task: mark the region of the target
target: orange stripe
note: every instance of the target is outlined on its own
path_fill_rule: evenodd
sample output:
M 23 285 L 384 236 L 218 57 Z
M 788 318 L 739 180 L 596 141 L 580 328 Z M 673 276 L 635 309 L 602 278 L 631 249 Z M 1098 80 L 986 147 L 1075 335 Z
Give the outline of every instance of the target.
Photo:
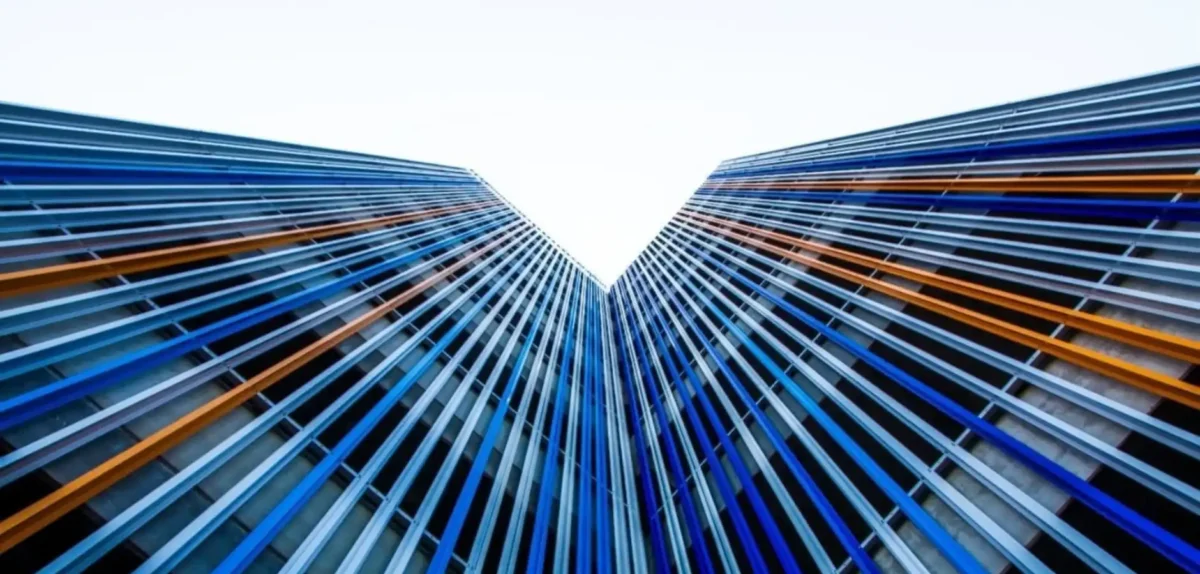
M 1200 363 L 1200 342 L 1045 302 L 963 280 L 943 276 L 935 273 L 858 254 L 809 241 L 685 209 L 688 216 L 705 220 L 821 253 L 840 260 L 886 272 L 928 285 L 951 291 L 1019 312 L 1062 323 L 1081 330 L 1191 363 Z
M 10 549 L 152 460 L 174 447 L 256 395 L 368 325 L 444 279 L 467 264 L 506 240 L 506 235 L 467 255 L 452 265 L 415 285 L 367 313 L 356 318 L 236 387 L 219 396 L 158 431 L 0 523 L 0 554 Z
M 1200 181 L 1200 176 L 1189 174 L 1170 175 L 1045 176 L 1013 177 L 935 178 L 892 179 L 886 180 L 791 180 L 760 182 L 754 181 L 744 182 L 707 181 L 705 187 L 727 189 L 791 190 L 818 189 L 848 189 L 987 192 L 1113 193 L 1135 194 L 1198 193 L 1200 189 L 1192 186 Z
M 693 224 L 754 246 L 791 260 L 865 286 L 877 291 L 916 305 L 1067 361 L 1119 381 L 1176 401 L 1195 409 L 1200 409 L 1200 392 L 1196 387 L 1157 372 L 1057 339 L 964 308 L 812 258 L 801 255 L 702 221 L 692 220 Z
M 317 238 L 382 227 L 387 225 L 464 211 L 480 209 L 496 204 L 495 200 L 434 209 L 422 210 L 391 216 L 270 233 L 210 242 L 194 245 L 154 250 L 107 258 L 51 266 L 0 274 L 0 297 L 11 296 L 100 279 L 118 275 L 159 268 L 236 253 Z

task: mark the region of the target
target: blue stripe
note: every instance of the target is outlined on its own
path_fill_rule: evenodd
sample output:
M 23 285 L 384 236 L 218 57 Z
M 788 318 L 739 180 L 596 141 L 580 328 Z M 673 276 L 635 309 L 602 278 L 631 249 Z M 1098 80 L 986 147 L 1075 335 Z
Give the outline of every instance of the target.
M 658 423 L 661 440 L 667 454 L 668 463 L 675 486 L 680 492 L 679 498 L 683 508 L 689 537 L 692 543 L 691 549 L 702 573 L 710 574 L 714 571 L 709 555 L 709 550 L 703 535 L 703 531 L 693 502 L 693 498 L 676 448 L 672 430 L 657 392 L 653 392 L 657 386 L 655 377 L 650 367 L 650 363 L 642 342 L 641 329 L 634 329 L 632 338 L 644 378 L 647 383 L 648 390 Z M 625 311 L 634 322 L 632 304 Z M 664 504 L 671 503 L 665 500 Z
M 556 274 L 548 286 L 541 291 L 542 300 L 535 312 L 535 317 L 517 357 L 473 462 L 450 516 L 428 570 L 432 572 L 443 572 L 451 560 L 456 541 L 460 533 L 493 448 L 501 430 L 507 410 L 535 338 L 545 317 L 545 312 L 562 274 Z M 510 432 L 520 432 L 515 426 Z M 527 387 L 533 382 L 526 381 Z M 514 332 L 514 336 L 518 336 L 520 332 Z
M 398 172 L 393 175 L 385 175 L 389 170 L 374 169 L 360 171 L 316 170 L 254 168 L 232 168 L 226 165 L 208 167 L 203 165 L 69 162 L 0 160 L 0 178 L 13 183 L 43 183 L 51 181 L 80 181 L 90 183 L 113 182 L 126 183 L 155 181 L 164 183 L 229 181 L 318 184 L 341 183 L 363 184 L 368 183 L 395 184 L 407 182 L 422 184 L 473 184 L 477 181 L 469 176 L 455 177 L 407 174 Z
M 520 261 L 513 264 L 503 277 L 493 282 L 491 286 L 451 329 L 444 334 L 436 343 L 372 408 L 338 443 L 271 511 L 214 570 L 214 574 L 235 574 L 244 571 L 286 525 L 320 489 L 323 484 L 430 367 L 457 336 L 470 325 L 491 298 L 506 286 L 507 280 L 531 257 L 531 252 L 526 252 Z
M 973 431 L 1089 507 L 1189 572 L 1200 572 L 1200 551 L 1184 541 L 1068 471 L 1041 454 L 982 419 L 904 371 L 777 296 L 759 287 L 741 274 L 709 256 L 689 246 L 688 248 L 722 272 L 772 302 L 911 392 Z
M 299 273 L 293 273 L 281 278 L 274 277 L 251 288 L 211 298 L 199 305 L 194 299 L 180 303 L 183 309 L 167 307 L 158 316 L 139 316 L 135 320 L 107 326 L 104 330 L 86 337 L 73 337 L 69 344 L 59 344 L 37 353 L 27 353 L 12 359 L 0 360 L 0 380 L 8 379 L 26 372 L 78 356 L 92 350 L 99 349 L 182 320 L 237 303 L 265 293 L 272 294 L 287 286 L 301 284 L 307 280 L 332 274 L 339 268 L 351 269 L 356 263 L 378 257 L 390 257 L 401 248 L 414 242 L 414 238 L 396 239 L 394 246 L 384 252 L 366 249 L 340 259 L 325 261 Z M 453 214 L 443 218 L 423 220 L 389 230 L 394 234 L 406 234 L 420 229 L 432 237 L 445 236 L 449 233 L 478 224 L 477 217 L 483 220 L 494 219 L 484 210 Z M 68 314 L 60 312 L 43 321 L 63 320 Z M 9 329 L 19 330 L 19 323 L 15 329 L 0 318 L 0 326 Z M 281 263 L 268 260 L 265 266 L 277 266 Z M 306 253 L 305 257 L 319 257 L 319 252 Z M 147 293 L 141 289 L 135 289 L 135 295 Z M 253 270 L 244 269 L 238 274 L 245 274 Z M 442 233 L 427 233 L 431 229 Z M 331 246 L 329 250 L 338 251 Z
M 325 297 L 387 271 L 407 264 L 435 251 L 456 245 L 464 240 L 497 228 L 501 223 L 492 223 L 465 232 L 400 257 L 371 266 L 319 287 L 299 292 L 227 318 L 184 335 L 116 358 L 16 397 L 0 402 L 0 430 L 6 429 L 39 416 L 82 397 L 160 365 L 222 338 Z
M 705 299 L 704 303 L 727 328 L 789 392 L 812 418 L 818 422 L 831 438 L 841 446 L 869 477 L 905 514 L 951 564 L 961 572 L 983 574 L 987 571 L 908 495 L 906 491 L 901 487 L 820 407 L 818 403 L 797 387 L 788 375 L 740 328 L 710 302 Z
M 668 338 L 665 346 L 657 329 L 654 334 L 660 349 L 671 348 L 678 364 L 682 366 L 710 425 L 714 430 L 748 498 L 760 524 L 764 528 L 779 561 L 785 572 L 799 574 L 800 570 L 792 553 L 788 547 L 776 522 L 764 503 L 751 475 L 729 436 L 732 429 L 725 428 L 705 392 L 702 381 L 692 368 L 678 341 L 678 335 L 667 323 L 663 316 L 665 311 L 660 305 L 654 304 L 654 315 L 661 328 Z M 748 541 L 747 550 L 752 553 L 751 559 L 757 571 L 766 571 L 760 552 L 750 533 L 731 486 L 723 472 L 717 470 L 720 466 L 719 461 L 692 403 L 691 396 L 681 386 L 679 392 L 690 420 L 710 462 L 710 466 L 733 517 L 743 540 Z M 640 280 L 648 286 L 642 289 L 643 307 L 648 305 L 649 278 L 643 275 Z M 672 376 L 682 383 L 672 365 Z
M 1085 216 L 1125 219 L 1160 219 L 1176 221 L 1200 221 L 1200 203 L 1138 200 L 1096 199 L 1074 199 L 998 196 L 920 194 L 904 193 L 780 192 L 713 190 L 704 189 L 696 193 L 694 197 L 726 196 L 789 200 L 801 203 L 812 201 L 829 201 L 883 205 L 915 205 L 931 207 L 961 207 L 975 209 L 992 209 L 1017 212 Z
M 626 395 L 626 403 L 630 412 L 630 422 L 635 440 L 636 454 L 640 469 L 641 489 L 650 524 L 651 545 L 655 560 L 656 573 L 664 574 L 669 572 L 670 561 L 666 552 L 658 510 L 658 505 L 654 487 L 651 481 L 651 473 L 647 459 L 648 448 L 645 439 L 641 414 L 632 383 L 633 378 L 624 342 L 626 338 L 614 304 L 611 311 L 617 345 L 615 351 L 621 367 Z M 614 296 L 616 285 L 610 291 L 610 297 Z
M 843 548 L 859 568 L 868 574 L 879 574 L 880 570 L 874 562 L 863 550 L 856 537 L 811 476 L 798 461 L 788 445 L 771 420 L 761 409 L 720 353 L 704 336 L 697 336 L 698 340 L 704 348 L 707 355 L 714 360 L 719 370 L 726 376 L 735 392 L 747 407 L 774 447 L 834 534 Z M 699 335 L 703 333 L 684 307 L 674 290 L 669 295 L 670 301 L 691 330 Z M 697 298 L 718 316 L 723 317 L 703 296 Z M 695 292 L 689 283 L 682 284 Z
M 527 572 L 540 574 L 544 570 L 545 554 L 547 543 L 550 512 L 553 507 L 553 498 L 558 480 L 558 461 L 559 444 L 563 420 L 565 416 L 562 409 L 568 386 L 572 355 L 575 347 L 577 314 L 579 303 L 574 299 L 583 297 L 581 281 L 574 284 L 572 296 L 568 299 L 570 304 L 568 325 L 565 342 L 559 365 L 558 377 L 555 387 L 555 401 L 552 411 L 552 423 L 551 430 L 546 446 L 546 452 L 541 478 L 533 532 L 532 545 L 527 560 Z M 534 429 L 535 435 L 528 448 L 536 448 L 539 429 Z
M 696 412 L 676 364 L 676 359 L 684 367 L 692 383 L 699 389 L 699 383 L 693 371 L 677 346 L 674 335 L 663 322 L 661 314 L 656 312 L 652 318 L 654 325 L 647 326 L 654 338 L 655 344 L 683 403 L 685 413 L 692 428 L 692 432 L 709 463 L 710 473 L 714 479 L 729 512 L 740 540 L 738 545 L 745 551 L 754 571 L 759 572 L 767 571 L 766 563 L 749 527 L 736 496 L 705 429 Z M 783 561 L 785 571 L 798 574 L 799 570 L 786 546 L 781 546 L 790 563 Z M 711 421 L 718 436 L 726 443 L 728 429 L 724 429 L 719 423 Z M 645 289 L 641 289 L 640 299 L 644 309 L 649 307 Z M 665 343 L 660 333 L 660 329 L 671 334 L 671 344 Z M 736 456 L 736 451 L 731 443 L 726 445 L 727 453 Z M 774 522 L 768 514 L 758 518 L 774 526 Z M 671 389 L 664 384 L 662 391 L 663 396 L 671 396 Z M 693 467 L 694 474 L 700 470 Z
M 607 463 L 608 449 L 607 443 L 608 429 L 605 424 L 609 416 L 606 409 L 605 390 L 608 383 L 604 349 L 603 310 L 607 293 L 603 293 L 598 304 L 595 322 L 598 335 L 595 343 L 598 360 L 596 367 L 598 380 L 594 390 L 595 423 L 597 440 L 596 451 L 597 484 L 596 489 L 598 499 L 596 552 L 597 556 L 597 572 L 604 574 L 611 572 L 611 511 L 614 504 L 618 504 L 608 493 Z
M 579 478 L 577 482 L 579 491 L 576 514 L 575 546 L 576 550 L 576 572 L 582 574 L 590 570 L 591 558 L 591 499 L 592 445 L 593 435 L 591 426 L 592 420 L 591 397 L 595 379 L 594 375 L 595 361 L 594 350 L 595 318 L 595 285 L 589 284 L 588 289 L 586 322 L 584 359 L 582 374 L 582 386 L 580 412 L 582 420 L 580 425 L 581 443 L 581 451 L 578 455 L 580 462 Z

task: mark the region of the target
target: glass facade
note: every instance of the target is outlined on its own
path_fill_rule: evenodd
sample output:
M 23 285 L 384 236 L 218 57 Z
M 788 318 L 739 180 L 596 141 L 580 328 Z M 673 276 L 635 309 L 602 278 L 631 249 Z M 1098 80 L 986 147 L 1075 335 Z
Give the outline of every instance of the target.
M 622 277 L 606 289 L 471 170 L 0 104 L 0 567 L 6 572 L 476 571 L 1133 572 L 1200 571 L 1200 423 L 1200 227 L 1200 67 L 723 161 Z

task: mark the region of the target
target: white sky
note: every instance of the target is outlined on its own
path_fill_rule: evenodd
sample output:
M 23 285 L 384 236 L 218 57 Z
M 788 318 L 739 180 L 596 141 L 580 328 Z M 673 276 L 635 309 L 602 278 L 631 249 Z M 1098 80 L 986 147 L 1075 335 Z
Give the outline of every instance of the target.
M 0 0 L 0 100 L 117 117 L 472 167 L 608 284 L 616 278 L 721 159 L 1183 66 L 1200 62 L 1200 0 L 1086 1 L 719 2 L 691 1 L 528 2 L 328 1 Z

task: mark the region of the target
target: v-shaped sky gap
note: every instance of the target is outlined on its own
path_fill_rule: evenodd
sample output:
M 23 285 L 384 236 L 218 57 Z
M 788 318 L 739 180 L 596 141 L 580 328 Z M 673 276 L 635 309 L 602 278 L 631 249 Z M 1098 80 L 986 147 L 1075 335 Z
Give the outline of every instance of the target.
M 0 488 L 11 514 L 0 518 L 0 568 L 4 571 L 427 571 L 811 571 L 1047 572 L 1052 570 L 1200 571 L 1200 553 L 1189 534 L 1200 529 L 1200 492 L 1188 479 L 1188 462 L 1199 454 L 1200 345 L 1200 66 L 721 161 L 608 289 L 469 169 L 0 104 L 0 363 Z M 561 183 L 609 186 L 609 174 L 575 175 Z
M 891 4 L 516 4 L 224 4 L 44 2 L 6 11 L 0 53 L 1 98 L 209 130 L 192 131 L 0 103 L 0 501 L 0 572 L 820 572 L 1200 572 L 1200 493 L 1193 475 L 1200 442 L 1200 66 L 1096 86 L 1097 82 L 1195 62 L 1200 3 L 1162 3 L 1136 12 L 1101 2 L 987 6 Z
M 964 8 L 940 2 L 883 3 L 865 8 L 843 3 L 753 3 L 733 9 L 719 2 L 616 2 L 584 6 L 547 2 L 496 4 L 353 2 L 339 9 L 302 1 L 286 7 L 219 0 L 186 6 L 134 0 L 114 2 L 26 2 L 4 14 L 6 28 L 0 39 L 1 100 L 106 116 L 467 166 L 477 171 L 605 282 L 611 282 L 722 159 L 1016 100 L 1190 64 L 1200 58 L 1191 23 L 1200 20 L 1200 5 L 1184 0 L 1137 12 L 1085 1 Z

